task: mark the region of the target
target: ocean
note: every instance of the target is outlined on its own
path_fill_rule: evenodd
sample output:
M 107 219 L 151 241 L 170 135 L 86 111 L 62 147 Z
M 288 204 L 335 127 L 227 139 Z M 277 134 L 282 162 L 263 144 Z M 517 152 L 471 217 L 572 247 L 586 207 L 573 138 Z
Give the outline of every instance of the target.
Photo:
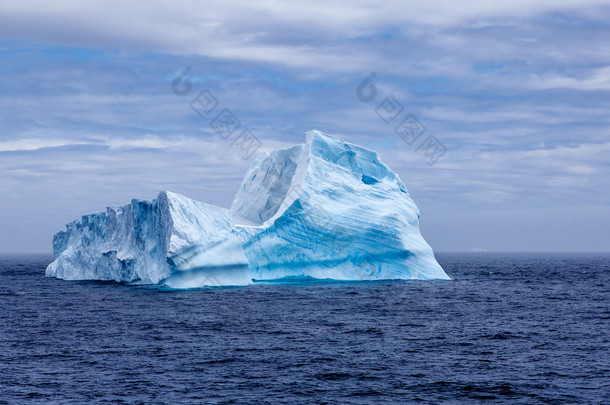
M 123 403 L 127 404 L 176 403 L 288 403 L 292 404 L 467 403 L 608 403 L 610 396 L 610 255 L 604 254 L 436 254 L 439 261 L 453 281 L 393 281 L 349 282 L 302 280 L 280 283 L 257 283 L 248 287 L 175 290 L 93 281 L 65 281 L 43 277 L 51 255 L 0 255 L 0 404 L 39 403 L 44 404 Z

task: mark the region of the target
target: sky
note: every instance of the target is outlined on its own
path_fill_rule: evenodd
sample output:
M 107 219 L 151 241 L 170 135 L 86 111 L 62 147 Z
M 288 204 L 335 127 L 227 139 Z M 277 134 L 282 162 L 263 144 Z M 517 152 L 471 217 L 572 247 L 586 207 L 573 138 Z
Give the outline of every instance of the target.
M 534 251 L 575 252 L 610 251 L 610 1 L 390 1 L 172 1 L 123 2 L 59 0 L 0 2 L 0 253 L 51 252 L 52 236 L 81 215 L 102 211 L 108 205 L 126 205 L 132 198 L 153 199 L 162 189 L 228 208 L 253 158 L 230 139 L 222 139 L 211 126 L 211 118 L 198 115 L 190 106 L 204 91 L 232 113 L 260 141 L 261 149 L 271 150 L 303 142 L 306 130 L 317 129 L 374 150 L 403 179 L 421 212 L 421 232 L 436 252 Z M 396 129 L 404 119 L 416 123 L 418 137 L 402 138 Z M 438 142 L 435 155 L 423 146 L 430 138 Z

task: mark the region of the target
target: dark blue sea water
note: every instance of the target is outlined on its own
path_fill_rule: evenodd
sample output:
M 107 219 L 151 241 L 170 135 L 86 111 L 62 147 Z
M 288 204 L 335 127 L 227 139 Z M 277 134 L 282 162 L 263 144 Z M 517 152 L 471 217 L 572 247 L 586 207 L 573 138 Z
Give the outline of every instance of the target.
M 453 281 L 306 282 L 285 284 L 257 284 L 249 287 L 170 291 L 105 282 L 67 282 L 42 276 L 51 256 L 0 256 L 0 403 L 305 403 L 465 403 L 608 403 L 610 392 L 610 255 L 585 255 L 445 254 L 437 257 Z

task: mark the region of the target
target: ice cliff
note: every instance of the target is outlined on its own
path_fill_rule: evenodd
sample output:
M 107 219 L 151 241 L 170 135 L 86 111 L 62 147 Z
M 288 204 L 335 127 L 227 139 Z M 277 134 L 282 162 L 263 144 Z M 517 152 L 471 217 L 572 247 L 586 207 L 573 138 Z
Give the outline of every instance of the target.
M 56 234 L 53 239 L 53 249 L 56 259 L 46 268 L 46 275 L 69 280 L 110 280 L 151 284 L 162 283 L 174 288 L 209 285 L 243 285 L 251 282 L 248 272 L 248 264 L 238 237 L 227 210 L 199 202 L 171 192 L 161 192 L 157 198 L 151 201 L 133 200 L 131 204 L 120 207 L 108 207 L 105 212 L 85 216 L 66 225 L 66 230 Z
M 375 152 L 343 141 L 318 131 L 309 131 L 304 144 L 259 155 L 248 172 L 229 210 L 198 202 L 170 192 L 163 192 L 151 202 L 134 200 L 131 204 L 84 217 L 67 225 L 67 230 L 56 234 L 53 241 L 55 260 L 47 268 L 46 275 L 67 279 L 94 279 L 167 285 L 176 288 L 210 285 L 245 285 L 252 281 L 304 276 L 343 280 L 382 279 L 449 279 L 419 232 L 419 212 L 402 181 L 379 158 Z

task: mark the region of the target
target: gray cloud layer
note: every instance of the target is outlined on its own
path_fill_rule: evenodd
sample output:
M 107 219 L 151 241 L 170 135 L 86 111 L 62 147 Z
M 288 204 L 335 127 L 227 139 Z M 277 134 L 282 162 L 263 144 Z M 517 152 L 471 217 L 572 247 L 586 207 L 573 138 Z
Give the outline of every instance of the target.
M 353 2 L 348 8 L 335 2 L 188 2 L 109 5 L 105 2 L 6 2 L 0 5 L 0 164 L 0 251 L 49 251 L 51 235 L 77 216 L 102 209 L 105 204 L 125 204 L 132 197 L 151 198 L 163 188 L 227 207 L 247 167 L 238 150 L 219 137 L 188 106 L 197 91 L 207 88 L 271 149 L 302 141 L 304 132 L 315 127 L 380 151 L 382 159 L 401 175 L 423 212 L 423 234 L 437 250 L 608 250 L 610 220 L 608 175 L 610 88 L 609 2 L 594 1 L 486 2 Z M 375 112 L 376 105 L 391 94 L 449 149 L 446 155 L 431 168 L 416 147 L 405 144 Z M 357 85 L 373 70 L 379 96 L 373 103 L 363 103 L 354 96 Z M 181 98 L 170 92 L 170 82 L 186 66 L 191 66 L 192 94 Z

